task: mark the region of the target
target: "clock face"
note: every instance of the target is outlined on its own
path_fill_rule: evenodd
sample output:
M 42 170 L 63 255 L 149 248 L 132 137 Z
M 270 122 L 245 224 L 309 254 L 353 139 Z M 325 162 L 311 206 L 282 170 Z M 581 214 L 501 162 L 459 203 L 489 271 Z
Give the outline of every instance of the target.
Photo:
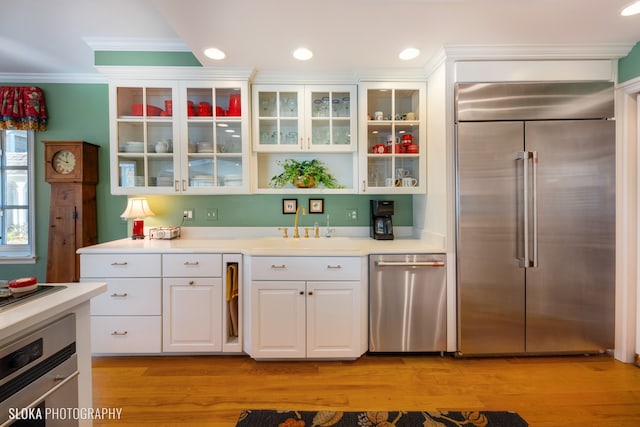
M 52 166 L 54 170 L 58 173 L 63 174 L 68 174 L 74 171 L 76 164 L 76 160 L 75 155 L 71 152 L 67 150 L 62 150 L 55 153 L 52 159 Z

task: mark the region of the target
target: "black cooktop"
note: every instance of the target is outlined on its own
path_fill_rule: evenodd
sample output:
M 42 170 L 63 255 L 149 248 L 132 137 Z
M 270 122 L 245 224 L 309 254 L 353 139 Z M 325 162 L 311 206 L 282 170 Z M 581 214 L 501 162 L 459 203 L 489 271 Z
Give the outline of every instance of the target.
M 13 306 L 22 303 L 30 301 L 41 296 L 61 290 L 66 288 L 66 286 L 39 285 L 36 289 L 30 292 L 21 293 L 17 294 L 13 294 L 7 297 L 0 297 L 0 311 L 9 308 L 13 308 Z

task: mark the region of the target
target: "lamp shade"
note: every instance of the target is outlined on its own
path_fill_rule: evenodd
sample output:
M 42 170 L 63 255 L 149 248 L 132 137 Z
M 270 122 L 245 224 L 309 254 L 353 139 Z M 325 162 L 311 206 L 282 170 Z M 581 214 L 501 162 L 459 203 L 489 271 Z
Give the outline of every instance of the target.
M 129 219 L 142 218 L 155 215 L 151 210 L 148 205 L 146 198 L 129 198 L 127 206 L 125 210 L 121 215 L 122 218 Z

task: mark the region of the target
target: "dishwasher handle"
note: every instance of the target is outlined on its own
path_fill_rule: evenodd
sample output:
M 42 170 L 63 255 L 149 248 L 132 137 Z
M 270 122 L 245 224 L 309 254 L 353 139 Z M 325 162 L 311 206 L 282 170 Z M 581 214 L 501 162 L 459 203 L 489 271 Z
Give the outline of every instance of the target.
M 376 266 L 383 267 L 387 266 L 390 267 L 397 267 L 395 266 L 404 267 L 444 267 L 445 263 L 442 261 L 423 261 L 425 262 L 417 261 L 375 261 Z

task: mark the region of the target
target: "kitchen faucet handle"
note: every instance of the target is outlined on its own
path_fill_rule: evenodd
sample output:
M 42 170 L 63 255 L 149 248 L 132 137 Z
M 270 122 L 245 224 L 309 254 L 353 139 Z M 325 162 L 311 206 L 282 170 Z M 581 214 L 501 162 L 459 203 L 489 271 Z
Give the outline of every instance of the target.
M 278 227 L 278 230 L 283 231 L 283 238 L 288 238 L 288 227 Z

